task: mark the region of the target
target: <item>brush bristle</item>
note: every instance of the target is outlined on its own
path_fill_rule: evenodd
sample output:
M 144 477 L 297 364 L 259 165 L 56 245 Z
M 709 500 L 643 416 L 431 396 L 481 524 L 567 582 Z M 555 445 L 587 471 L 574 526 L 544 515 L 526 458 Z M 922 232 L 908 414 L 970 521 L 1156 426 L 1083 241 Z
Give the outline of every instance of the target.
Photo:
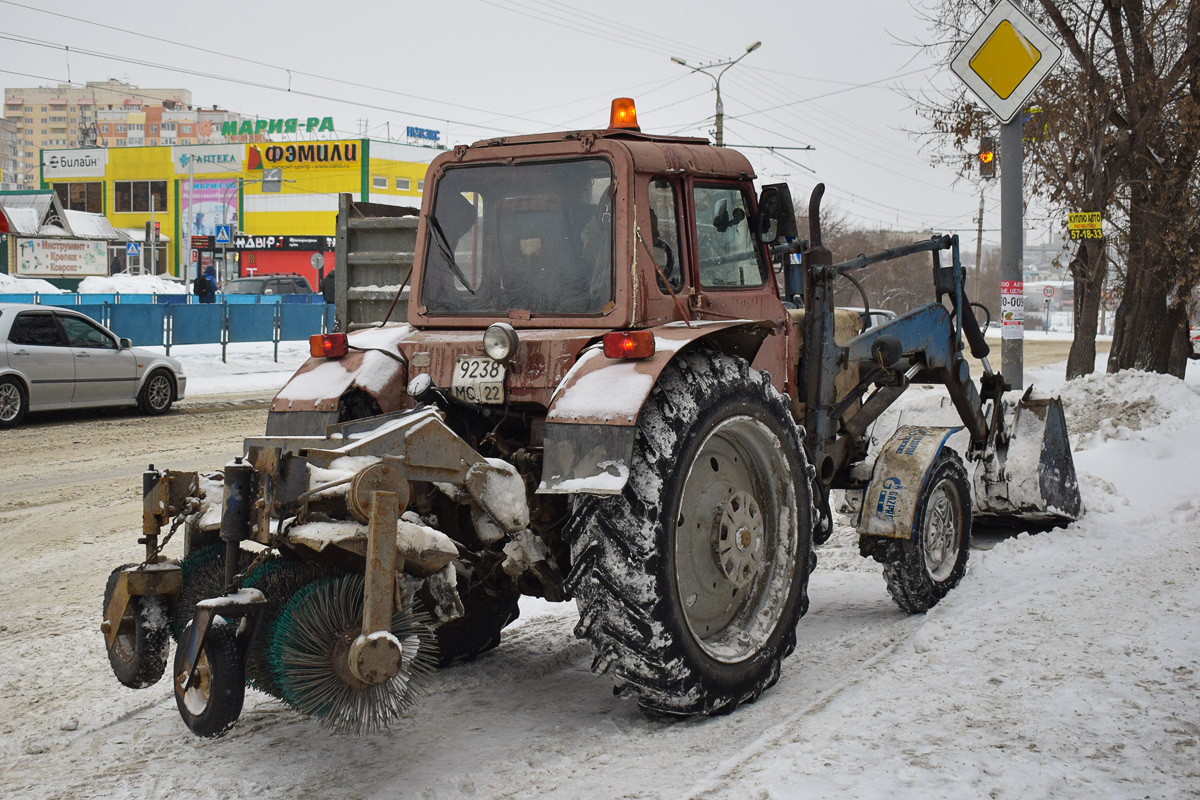
M 184 627 L 193 619 L 196 604 L 202 600 L 223 595 L 225 591 L 224 544 L 217 544 L 192 552 L 181 561 L 182 585 L 180 593 L 172 605 L 170 627 L 172 637 L 177 642 Z M 239 551 L 240 570 L 246 569 L 254 558 L 254 554 L 244 549 Z
M 247 575 L 242 586 L 261 590 L 266 600 L 259 626 L 259 631 L 246 655 L 245 672 L 247 683 L 252 687 L 279 699 L 284 699 L 275 669 L 271 662 L 269 645 L 271 633 L 284 606 L 305 586 L 319 579 L 336 576 L 338 572 L 331 567 L 302 561 L 289 555 L 272 555 Z
M 318 718 L 324 728 L 365 734 L 392 726 L 414 704 L 431 677 L 437 662 L 435 640 L 429 618 L 425 614 L 406 609 L 393 617 L 390 631 L 401 643 L 404 655 L 399 675 L 383 685 L 354 688 L 338 678 L 333 665 L 334 650 L 340 636 L 362 624 L 364 578 L 356 574 L 318 580 L 304 587 L 283 607 L 270 633 L 269 657 L 284 700 L 299 712 Z

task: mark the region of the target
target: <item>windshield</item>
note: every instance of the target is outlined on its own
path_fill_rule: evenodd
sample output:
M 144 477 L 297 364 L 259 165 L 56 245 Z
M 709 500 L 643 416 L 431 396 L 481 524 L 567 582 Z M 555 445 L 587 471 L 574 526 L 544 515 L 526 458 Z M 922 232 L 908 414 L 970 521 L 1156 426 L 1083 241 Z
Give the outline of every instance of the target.
M 264 282 L 262 279 L 239 279 L 228 283 L 225 288 L 225 293 L 234 293 L 257 294 L 261 293 Z
M 454 167 L 447 169 L 439 182 L 432 212 L 425 221 L 428 234 L 420 300 L 431 314 L 507 315 L 511 309 L 543 315 L 598 314 L 613 297 L 612 243 L 612 169 L 604 158 L 572 161 Z

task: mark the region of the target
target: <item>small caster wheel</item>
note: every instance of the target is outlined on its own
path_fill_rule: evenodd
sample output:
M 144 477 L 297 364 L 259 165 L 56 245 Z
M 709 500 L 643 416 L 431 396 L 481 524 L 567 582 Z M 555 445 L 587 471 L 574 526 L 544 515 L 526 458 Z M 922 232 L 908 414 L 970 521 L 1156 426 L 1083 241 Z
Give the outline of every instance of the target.
M 155 595 L 131 597 L 122 618 L 118 623 L 118 632 L 107 654 L 114 673 L 122 684 L 131 688 L 146 688 L 158 682 L 164 673 L 169 653 L 169 617 L 166 598 Z M 107 610 L 122 571 L 136 565 L 128 564 L 114 570 L 109 576 L 104 595 L 104 609 Z
M 208 738 L 220 737 L 229 731 L 239 716 L 243 705 L 245 690 L 244 664 L 240 655 L 235 634 L 236 627 L 218 619 L 214 621 L 203 643 L 196 665 L 195 677 L 187 687 L 180 686 L 180 677 L 193 623 L 189 622 L 180 639 L 174 663 L 174 693 L 181 716 L 188 728 L 197 736 Z

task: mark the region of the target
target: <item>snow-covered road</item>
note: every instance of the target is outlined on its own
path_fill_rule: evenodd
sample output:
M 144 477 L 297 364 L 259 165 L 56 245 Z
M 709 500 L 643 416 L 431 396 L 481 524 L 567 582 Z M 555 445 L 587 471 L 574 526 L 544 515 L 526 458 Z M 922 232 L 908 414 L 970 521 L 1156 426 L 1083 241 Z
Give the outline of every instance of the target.
M 672 723 L 646 721 L 629 701 L 613 698 L 608 680 L 590 675 L 588 647 L 573 638 L 574 607 L 527 600 L 499 650 L 439 673 L 431 693 L 395 731 L 362 738 L 330 734 L 265 696 L 250 691 L 240 723 L 221 741 L 196 740 L 182 727 L 166 682 L 141 692 L 122 688 L 109 673 L 98 630 L 102 583 L 113 565 L 136 559 L 140 505 L 135 474 L 149 460 L 180 467 L 223 464 L 244 436 L 260 432 L 266 410 L 239 408 L 172 415 L 163 420 L 102 416 L 4 432 L 10 450 L 0 489 L 0 787 L 10 797 L 419 798 L 495 797 L 840 798 L 1167 798 L 1200 796 L 1200 475 L 1200 379 L 1193 366 L 1189 384 L 1160 376 L 1104 375 L 1062 386 L 1088 513 L 1068 529 L 979 540 L 963 584 L 929 614 L 907 617 L 892 605 L 877 565 L 859 558 L 852 531 L 842 527 L 824 548 L 810 588 L 813 607 L 798 627 L 799 643 L 778 684 L 754 704 L 723 718 Z M 170 439 L 156 448 L 144 444 L 147 425 Z M 1053 386 L 1058 368 L 1037 378 Z

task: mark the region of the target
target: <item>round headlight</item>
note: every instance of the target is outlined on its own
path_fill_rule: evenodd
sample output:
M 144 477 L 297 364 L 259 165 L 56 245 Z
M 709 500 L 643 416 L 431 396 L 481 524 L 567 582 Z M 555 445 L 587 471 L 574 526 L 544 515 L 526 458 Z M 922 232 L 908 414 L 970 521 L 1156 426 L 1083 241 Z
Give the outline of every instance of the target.
M 488 356 L 498 362 L 504 362 L 510 359 L 516 352 L 519 340 L 516 332 L 512 326 L 507 323 L 499 322 L 491 325 L 486 329 L 483 338 L 484 349 Z

